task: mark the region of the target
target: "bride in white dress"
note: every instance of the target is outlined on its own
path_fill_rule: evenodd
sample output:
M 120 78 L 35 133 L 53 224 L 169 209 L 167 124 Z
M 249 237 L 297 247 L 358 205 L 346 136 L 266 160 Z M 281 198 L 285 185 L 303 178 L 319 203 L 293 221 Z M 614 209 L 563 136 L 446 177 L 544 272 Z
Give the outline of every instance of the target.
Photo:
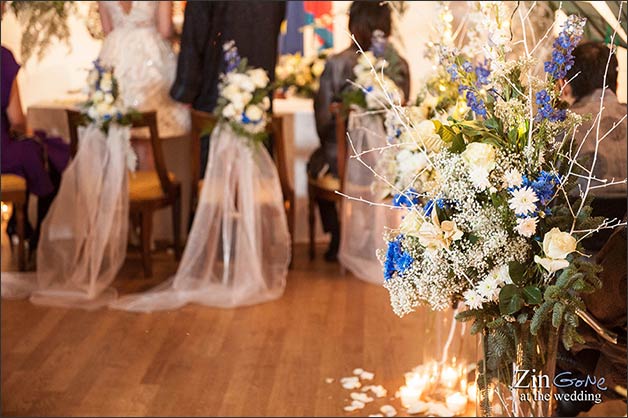
M 170 98 L 169 91 L 174 80 L 176 69 L 176 57 L 168 41 L 172 33 L 172 3 L 168 1 L 99 1 L 99 8 L 103 30 L 106 35 L 99 57 L 103 64 L 114 68 L 114 73 L 120 85 L 121 95 L 126 106 L 130 106 L 140 111 L 157 110 L 159 136 L 170 137 L 183 135 L 189 130 L 190 122 L 189 112 L 186 107 Z

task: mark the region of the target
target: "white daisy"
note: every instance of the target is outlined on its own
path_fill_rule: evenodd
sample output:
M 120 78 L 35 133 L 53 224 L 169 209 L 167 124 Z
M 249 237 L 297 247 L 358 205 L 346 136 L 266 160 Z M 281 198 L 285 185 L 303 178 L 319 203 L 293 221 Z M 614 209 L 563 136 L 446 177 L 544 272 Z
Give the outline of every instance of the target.
M 533 236 L 536 231 L 538 221 L 538 217 L 527 217 L 525 218 L 521 218 L 517 219 L 517 225 L 515 229 L 519 234 L 527 238 Z
M 516 169 L 511 169 L 504 173 L 504 180 L 508 188 L 515 187 L 519 187 L 522 185 L 523 181 L 522 174 Z
M 482 191 L 487 189 L 491 187 L 491 183 L 490 183 L 488 178 L 490 173 L 485 169 L 481 167 L 472 167 L 469 171 L 469 177 L 472 183 L 477 189 Z
M 463 293 L 464 301 L 468 308 L 471 309 L 480 309 L 482 306 L 482 297 L 473 289 L 469 289 Z
M 518 215 L 527 215 L 535 211 L 536 207 L 536 202 L 538 202 L 538 197 L 531 187 L 524 187 L 511 192 L 512 197 L 509 201 L 509 207 Z
M 510 278 L 508 265 L 504 265 L 500 266 L 496 266 L 489 272 L 488 277 L 489 277 L 497 282 L 499 286 L 506 284 L 513 284 L 512 279 Z
M 477 287 L 477 291 L 478 295 L 482 297 L 484 301 L 494 301 L 498 298 L 500 290 L 499 283 L 499 279 L 489 276 L 488 276 L 480 282 Z

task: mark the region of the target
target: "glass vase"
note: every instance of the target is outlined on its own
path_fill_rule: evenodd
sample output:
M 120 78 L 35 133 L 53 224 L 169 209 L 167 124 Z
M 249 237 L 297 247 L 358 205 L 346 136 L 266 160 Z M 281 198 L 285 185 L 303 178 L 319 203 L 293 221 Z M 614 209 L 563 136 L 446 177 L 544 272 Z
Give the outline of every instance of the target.
M 427 308 L 423 314 L 425 325 L 422 331 L 423 335 L 423 360 L 421 364 L 405 375 L 405 385 L 400 388 L 399 395 L 402 405 L 412 414 L 424 414 L 442 416 L 467 416 L 474 411 L 475 394 L 470 396 L 468 392 L 469 382 L 473 383 L 476 352 L 476 337 L 469 334 L 469 323 L 455 321 L 455 315 L 459 312 L 455 309 L 450 309 L 443 311 L 432 311 Z
M 558 331 L 550 325 L 543 328 L 535 335 L 531 335 L 529 322 L 522 324 L 516 322 L 509 324 L 507 333 L 502 330 L 485 330 L 479 342 L 479 350 L 482 359 L 478 362 L 476 377 L 476 416 L 488 417 L 497 416 L 520 417 L 545 417 L 552 416 L 555 408 L 554 388 L 554 379 L 556 363 Z

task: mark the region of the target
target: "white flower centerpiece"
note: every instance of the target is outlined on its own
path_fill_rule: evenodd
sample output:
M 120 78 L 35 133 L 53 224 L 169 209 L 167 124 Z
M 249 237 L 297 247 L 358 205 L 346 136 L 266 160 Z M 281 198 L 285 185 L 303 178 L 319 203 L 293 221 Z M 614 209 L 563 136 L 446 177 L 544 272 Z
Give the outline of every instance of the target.
M 275 70 L 275 85 L 277 90 L 286 97 L 295 97 L 313 98 L 319 88 L 319 80 L 324 70 L 326 57 L 330 54 L 328 50 L 323 50 L 319 54 L 307 57 L 302 56 L 300 53 L 281 55 Z
M 530 375 L 553 374 L 558 339 L 567 350 L 582 339 L 577 331 L 578 316 L 586 307 L 580 295 L 600 288 L 599 267 L 586 258 L 580 242 L 600 230 L 625 225 L 620 219 L 591 218 L 591 187 L 579 188 L 576 181 L 583 179 L 599 188 L 625 181 L 592 178 L 593 167 L 580 159 L 578 140 L 575 133 L 583 118 L 566 109 L 566 104 L 559 100 L 560 82 L 573 63 L 572 52 L 582 36 L 585 20 L 571 15 L 564 23 L 542 75 L 533 73 L 535 58 L 529 53 L 517 59 L 506 59 L 507 41 L 503 36 L 509 24 L 500 20 L 482 59 L 471 60 L 454 48 L 441 48 L 440 63 L 455 83 L 469 110 L 465 116 L 431 121 L 434 131 L 411 128 L 403 109 L 390 99 L 387 104 L 397 121 L 394 133 L 422 155 L 422 159 L 408 156 L 406 147 L 399 147 L 395 156 L 411 184 L 420 178 L 420 187 L 413 189 L 406 184 L 388 184 L 395 195 L 393 203 L 407 211 L 400 227 L 387 233 L 387 249 L 379 254 L 384 265 L 385 287 L 389 290 L 393 310 L 401 317 L 423 304 L 439 311 L 458 304 L 468 308 L 457 317 L 462 321 L 473 321 L 470 332 L 483 334 L 484 357 L 478 366 L 478 412 L 482 415 L 543 416 L 551 412 L 552 402 L 538 402 L 531 389 L 511 387 L 517 369 L 536 370 Z M 499 11 L 492 2 L 488 10 L 501 19 Z M 599 132 L 594 140 L 599 142 L 605 133 Z M 431 140 L 434 132 L 440 141 Z

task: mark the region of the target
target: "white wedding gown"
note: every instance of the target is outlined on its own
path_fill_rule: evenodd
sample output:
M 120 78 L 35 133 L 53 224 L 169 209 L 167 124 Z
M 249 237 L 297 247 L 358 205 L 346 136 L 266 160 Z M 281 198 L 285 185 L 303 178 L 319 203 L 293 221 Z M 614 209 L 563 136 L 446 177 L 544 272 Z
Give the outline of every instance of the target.
M 189 131 L 190 125 L 189 111 L 181 104 L 176 102 L 170 98 L 169 91 L 174 80 L 176 69 L 176 56 L 168 43 L 158 32 L 156 24 L 157 1 L 133 1 L 131 9 L 126 13 L 118 1 L 103 1 L 99 4 L 106 9 L 111 17 L 113 29 L 105 38 L 99 57 L 103 64 L 114 68 L 114 74 L 119 84 L 124 105 L 143 111 L 157 110 L 158 128 L 161 137 L 173 137 L 183 135 Z

